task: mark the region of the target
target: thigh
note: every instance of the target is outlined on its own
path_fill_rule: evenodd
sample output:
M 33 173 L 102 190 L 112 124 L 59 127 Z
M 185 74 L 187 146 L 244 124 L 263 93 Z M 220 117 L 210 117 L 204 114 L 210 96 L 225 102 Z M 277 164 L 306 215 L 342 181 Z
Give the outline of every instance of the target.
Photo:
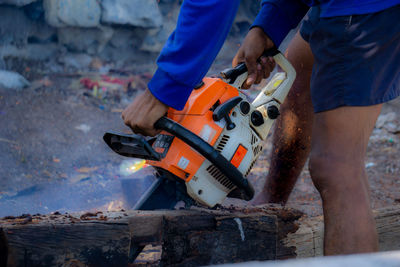
M 304 136 L 299 135 L 299 131 L 308 136 L 311 135 L 311 128 L 313 117 L 313 112 L 310 89 L 310 81 L 313 65 L 313 56 L 309 45 L 298 32 L 295 36 L 291 41 L 285 53 L 285 55 L 291 63 L 296 71 L 296 78 L 291 89 L 290 90 L 286 99 L 280 109 L 282 114 L 276 125 L 280 135 L 278 138 L 283 141 L 289 144 Z
M 296 79 L 289 93 L 286 101 L 282 108 L 285 109 L 289 109 L 293 112 L 297 114 L 302 114 L 307 117 L 308 112 L 312 115 L 312 106 L 310 92 L 310 81 L 314 62 L 314 58 L 311 49 L 309 45 L 301 36 L 298 31 L 285 51 L 285 55 L 294 67 L 296 71 Z
M 293 38 L 289 44 L 286 50 L 285 55 L 291 62 L 293 65 L 297 66 L 299 70 L 312 70 L 314 59 L 310 46 L 308 42 L 304 40 L 298 31 Z

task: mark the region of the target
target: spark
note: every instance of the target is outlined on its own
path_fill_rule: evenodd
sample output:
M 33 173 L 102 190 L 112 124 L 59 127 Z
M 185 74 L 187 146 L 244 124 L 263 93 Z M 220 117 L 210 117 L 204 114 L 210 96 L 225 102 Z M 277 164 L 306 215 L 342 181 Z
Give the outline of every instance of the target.
M 120 167 L 120 171 L 121 175 L 126 176 L 128 176 L 148 166 L 146 163 L 146 161 L 144 160 L 134 159 L 136 160 L 126 160 L 121 163 Z

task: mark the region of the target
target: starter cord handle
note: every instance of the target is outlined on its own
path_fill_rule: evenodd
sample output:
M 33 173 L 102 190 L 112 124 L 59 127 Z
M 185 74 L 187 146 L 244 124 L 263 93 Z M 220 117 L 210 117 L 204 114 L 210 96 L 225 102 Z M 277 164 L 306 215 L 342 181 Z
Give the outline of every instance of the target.
M 198 136 L 181 125 L 170 119 L 166 117 L 162 117 L 154 124 L 155 128 L 163 130 L 177 137 L 190 146 L 203 156 L 222 172 L 226 177 L 244 193 L 245 200 L 251 200 L 254 195 L 254 189 L 247 179 L 243 175 L 239 170 L 235 167 L 224 157 L 216 150 L 213 147 Z

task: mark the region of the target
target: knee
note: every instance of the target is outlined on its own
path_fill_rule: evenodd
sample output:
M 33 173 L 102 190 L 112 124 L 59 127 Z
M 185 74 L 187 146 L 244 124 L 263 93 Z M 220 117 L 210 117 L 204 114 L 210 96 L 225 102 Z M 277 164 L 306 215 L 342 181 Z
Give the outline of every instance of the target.
M 331 196 L 335 198 L 337 196 L 357 191 L 362 188 L 362 175 L 363 169 L 362 164 L 362 160 L 353 159 L 351 162 L 344 158 L 330 154 L 317 153 L 313 152 L 310 154 L 309 167 L 310 175 L 315 186 L 321 195 L 322 198 L 326 198 Z
M 332 167 L 329 163 L 329 158 L 325 157 L 321 157 L 315 153 L 311 153 L 310 156 L 308 165 L 311 178 L 316 189 L 320 192 L 321 196 L 329 189 L 329 181 L 332 180 L 327 177 L 333 175 L 328 170 Z

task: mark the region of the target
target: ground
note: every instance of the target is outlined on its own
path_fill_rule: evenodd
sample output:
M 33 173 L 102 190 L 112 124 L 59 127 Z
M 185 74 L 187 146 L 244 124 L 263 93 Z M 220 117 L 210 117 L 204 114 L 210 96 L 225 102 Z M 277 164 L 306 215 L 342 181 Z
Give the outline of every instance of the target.
M 150 183 L 149 179 L 126 172 L 126 168 L 136 163 L 130 159 L 123 158 L 111 151 L 101 139 L 105 131 L 121 131 L 129 133 L 129 129 L 124 126 L 120 117 L 121 111 L 145 85 L 150 77 L 149 72 L 112 70 L 104 76 L 95 72 L 87 73 L 54 74 L 34 73 L 27 68 L 24 73 L 32 82 L 30 87 L 20 90 L 0 88 L 0 191 L 0 216 L 41 213 L 93 210 L 109 210 L 130 207 L 123 196 L 124 182 L 133 180 L 136 187 L 135 198 L 139 196 Z M 366 164 L 372 192 L 372 204 L 374 208 L 387 206 L 400 201 L 400 160 L 397 156 L 400 150 L 400 119 L 398 113 L 400 109 L 400 100 L 395 100 L 385 105 L 377 127 L 374 131 L 368 149 Z M 295 207 L 312 216 L 321 214 L 321 202 L 318 194 L 312 184 L 306 167 L 303 171 L 289 200 L 288 205 Z M 250 180 L 254 183 L 256 190 L 260 190 L 268 169 L 268 162 L 271 145 L 270 138 L 265 144 L 265 149 L 250 175 Z M 98 81 L 98 89 L 91 83 Z M 227 200 L 226 205 L 232 204 Z M 234 202 L 239 205 L 245 204 Z

